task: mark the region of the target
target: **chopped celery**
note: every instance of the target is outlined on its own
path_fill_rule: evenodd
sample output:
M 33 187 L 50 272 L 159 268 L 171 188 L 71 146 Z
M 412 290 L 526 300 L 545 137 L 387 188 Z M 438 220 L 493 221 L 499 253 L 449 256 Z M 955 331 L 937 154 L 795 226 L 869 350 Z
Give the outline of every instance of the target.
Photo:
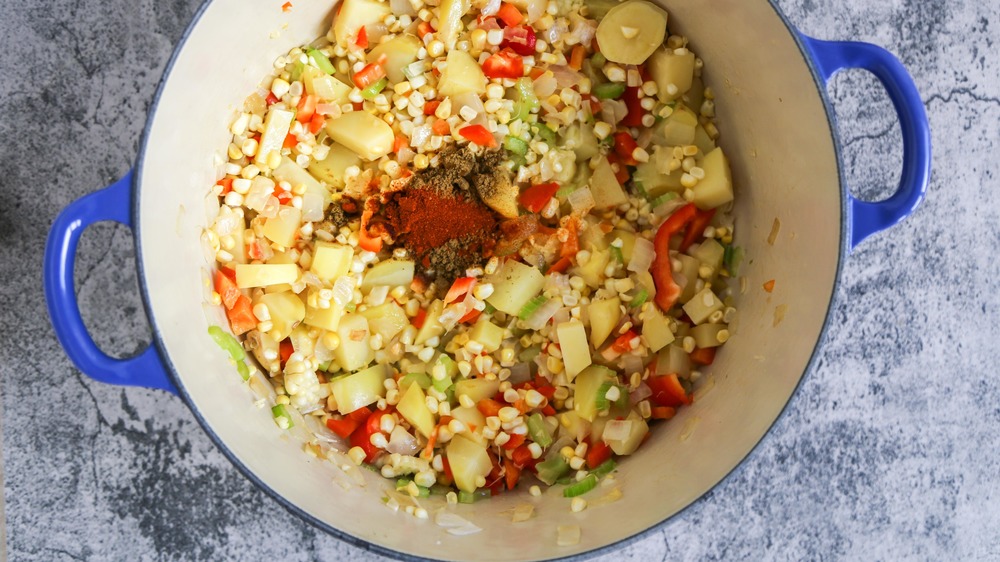
M 570 470 L 569 464 L 561 454 L 555 453 L 550 459 L 541 462 L 536 465 L 537 477 L 543 482 L 549 485 L 553 484 Z
M 424 390 L 428 389 L 432 385 L 431 379 L 426 373 L 409 373 L 400 379 L 399 384 L 400 387 L 409 386 L 409 384 L 416 383 Z
M 539 101 L 534 92 L 533 83 L 530 78 L 525 77 L 517 80 L 515 84 L 515 95 L 514 112 L 512 113 L 511 120 L 517 120 L 526 121 L 532 112 L 537 110 L 540 106 Z
M 723 265 L 730 274 L 730 276 L 737 276 L 740 265 L 743 259 L 744 253 L 742 247 L 727 245 L 725 248 L 723 260 Z
M 490 497 L 491 493 L 489 489 L 480 489 L 474 492 L 468 492 L 460 490 L 458 492 L 458 503 L 471 504 L 482 499 Z
M 542 415 L 536 412 L 527 418 L 527 426 L 529 434 L 532 440 L 540 446 L 545 448 L 551 445 L 552 441 L 552 436 L 549 432 L 544 422 Z
M 601 478 L 610 473 L 616 469 L 616 462 L 612 459 L 608 459 L 602 463 L 602 464 L 590 471 L 590 474 L 598 478 Z
M 319 69 L 329 75 L 335 74 L 336 70 L 332 63 L 326 55 L 320 51 L 315 49 L 311 49 L 307 51 L 307 55 L 316 65 Z
M 624 263 L 624 257 L 622 253 L 621 248 L 611 245 L 609 249 L 612 255 L 617 261 L 619 263 Z
M 292 69 L 290 72 L 290 81 L 296 81 L 300 79 L 305 65 L 302 62 L 298 61 L 292 65 Z
M 401 490 L 406 488 L 412 480 L 408 478 L 399 478 L 396 482 L 396 490 Z
M 562 199 L 566 198 L 569 194 L 578 189 L 578 186 L 573 183 L 569 183 L 561 186 L 557 191 L 555 195 L 557 199 Z
M 507 135 L 503 142 L 503 147 L 510 152 L 523 156 L 527 153 L 528 149 L 527 143 L 518 137 Z
M 556 142 L 556 135 L 553 130 L 544 124 L 540 123 L 536 123 L 533 127 L 536 134 L 550 146 L 555 146 Z
M 430 489 L 416 484 L 410 478 L 399 478 L 396 482 L 396 490 L 412 495 L 410 487 L 411 485 L 415 487 L 417 491 L 417 495 L 413 497 L 428 497 L 430 494 Z
M 525 320 L 531 316 L 534 312 L 549 300 L 548 298 L 543 295 L 537 295 L 530 300 L 523 306 L 518 315 L 519 319 Z
M 327 361 L 320 364 L 318 368 L 321 371 L 325 371 L 323 372 L 329 371 L 330 366 L 332 362 L 333 361 Z
M 277 404 L 272 409 L 272 415 L 277 425 L 282 429 L 291 429 L 294 425 L 290 415 L 285 404 Z
M 592 65 L 596 68 L 601 69 L 607 62 L 606 58 L 601 52 L 597 52 L 592 55 L 590 60 Z
M 648 292 L 645 287 L 639 287 L 633 296 L 632 300 L 629 304 L 629 308 L 637 308 L 642 306 L 648 299 Z
M 496 310 L 496 308 L 492 305 L 488 303 L 485 303 L 485 308 L 483 309 L 483 313 L 486 314 L 493 314 Z
M 210 326 L 207 331 L 219 347 L 228 353 L 232 361 L 234 361 L 241 377 L 244 381 L 249 380 L 250 374 L 249 368 L 244 361 L 246 354 L 238 340 L 217 326 Z
M 566 487 L 563 491 L 564 497 L 570 498 L 582 495 L 590 491 L 595 488 L 598 482 L 598 478 L 593 474 L 588 474 L 584 479 Z
M 615 82 L 609 82 L 594 86 L 592 91 L 595 96 L 600 99 L 616 99 L 622 96 L 626 88 L 625 83 Z
M 627 406 L 628 392 L 619 385 L 611 381 L 604 381 L 600 387 L 595 398 L 595 403 L 598 411 L 609 409 L 612 404 L 606 396 L 607 392 L 613 387 L 619 388 L 619 397 L 612 403 L 618 407 Z
M 453 380 L 458 371 L 457 363 L 448 355 L 443 353 L 438 356 L 436 364 L 444 367 L 445 373 L 445 377 L 441 379 L 431 378 L 433 387 L 440 392 L 447 392 L 453 385 Z
M 571 484 L 576 481 L 573 476 L 567 475 L 556 480 L 556 484 L 563 485 L 567 485 Z
M 516 171 L 523 166 L 527 165 L 526 158 L 522 155 L 514 153 L 510 153 L 510 161 L 514 164 L 513 171 Z
M 633 185 L 636 193 L 645 199 L 649 199 L 648 193 L 641 182 L 633 180 Z
M 388 83 L 388 77 L 384 77 L 376 82 L 371 84 L 361 91 L 361 94 L 364 99 L 372 100 L 385 88 Z
M 674 192 L 668 192 L 658 197 L 651 202 L 651 207 L 654 209 L 659 206 L 665 203 L 673 200 L 678 198 L 680 196 Z
M 528 362 L 534 359 L 541 351 L 540 346 L 535 345 L 527 348 L 521 351 L 518 358 L 521 362 Z

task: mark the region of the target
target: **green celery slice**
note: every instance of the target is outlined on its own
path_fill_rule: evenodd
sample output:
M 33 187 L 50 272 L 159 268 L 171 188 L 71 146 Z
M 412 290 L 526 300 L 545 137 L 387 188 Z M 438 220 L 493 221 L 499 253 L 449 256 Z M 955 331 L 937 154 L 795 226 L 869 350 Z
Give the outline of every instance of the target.
M 564 497 L 571 498 L 585 494 L 595 488 L 598 482 L 598 478 L 594 474 L 590 474 L 583 479 L 573 484 L 566 487 L 563 491 Z
M 546 448 L 552 444 L 552 436 L 545 425 L 544 420 L 541 414 L 536 412 L 527 418 L 527 426 L 529 434 L 532 440 L 540 446 Z
M 548 298 L 543 295 L 537 295 L 527 302 L 522 308 L 518 315 L 519 319 L 525 320 L 531 316 L 535 311 L 548 301 Z
M 335 68 L 327 56 L 319 50 L 313 49 L 307 50 L 307 55 L 316 65 L 319 69 L 329 75 L 333 75 L 336 71 Z
M 599 84 L 593 87 L 592 92 L 598 99 L 616 99 L 622 96 L 626 88 L 625 83 L 609 82 L 607 83 Z

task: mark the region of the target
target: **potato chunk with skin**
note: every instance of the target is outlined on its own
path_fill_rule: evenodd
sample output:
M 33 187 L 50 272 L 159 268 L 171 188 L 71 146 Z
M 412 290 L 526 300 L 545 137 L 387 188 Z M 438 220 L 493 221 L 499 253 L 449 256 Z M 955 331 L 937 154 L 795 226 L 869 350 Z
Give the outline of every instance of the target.
M 485 93 L 486 87 L 486 79 L 477 61 L 465 51 L 453 50 L 448 53 L 446 61 L 447 65 L 440 75 L 438 85 L 438 91 L 441 96 L 453 96 L 468 92 L 479 94 Z
M 701 166 L 704 171 L 705 175 L 693 188 L 694 197 L 693 202 L 701 209 L 711 209 L 727 203 L 733 200 L 733 192 L 731 172 L 728 161 L 721 148 L 716 148 L 705 156 Z
M 337 44 L 342 47 L 354 47 L 360 30 L 364 26 L 380 22 L 387 16 L 391 14 L 391 9 L 388 2 L 381 2 L 377 0 L 344 0 L 334 20 L 332 30 Z
M 366 60 L 370 63 L 375 62 L 384 53 L 387 58 L 384 67 L 390 81 L 395 84 L 406 80 L 403 70 L 406 66 L 415 61 L 422 44 L 418 38 L 412 35 L 407 34 L 397 36 L 376 46 L 369 53 Z
M 599 23 L 596 33 L 596 37 L 602 52 L 609 61 L 624 64 L 641 64 L 659 47 L 663 44 L 667 22 L 667 12 L 647 0 L 629 0 L 612 8 Z
M 665 48 L 658 48 L 650 57 L 647 67 L 657 86 L 659 99 L 664 103 L 677 100 L 691 89 L 694 75 L 695 57 L 694 53 L 687 49 L 681 49 L 673 50 Z
M 460 490 L 471 493 L 477 489 L 477 480 L 484 480 L 492 469 L 492 463 L 485 447 L 468 439 L 460 434 L 453 437 L 446 447 L 446 455 L 455 480 L 455 484 Z
M 391 151 L 394 140 L 394 134 L 391 127 L 384 121 L 365 111 L 352 111 L 329 121 L 326 125 L 326 131 L 333 140 L 353 151 L 362 158 L 371 161 L 377 160 Z

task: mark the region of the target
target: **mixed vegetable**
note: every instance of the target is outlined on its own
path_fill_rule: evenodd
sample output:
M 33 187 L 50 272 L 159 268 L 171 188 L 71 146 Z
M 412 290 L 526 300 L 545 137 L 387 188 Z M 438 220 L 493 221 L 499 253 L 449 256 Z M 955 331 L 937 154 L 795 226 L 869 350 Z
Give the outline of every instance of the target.
M 211 298 L 224 307 L 235 339 L 216 326 L 209 331 L 249 379 L 245 351 L 252 354 L 273 385 L 277 397 L 271 411 L 278 426 L 288 428 L 304 417 L 320 421 L 320 437 L 343 441 L 351 459 L 397 480 L 396 489 L 417 497 L 441 490 L 453 501 L 469 502 L 519 486 L 559 485 L 575 511 L 587 507 L 582 497 L 615 468 L 615 459 L 640 449 L 654 420 L 667 420 L 690 402 L 701 371 L 730 336 L 728 325 L 735 312 L 730 284 L 742 253 L 732 245 L 732 181 L 715 125 L 713 95 L 701 80 L 702 64 L 681 36 L 667 34 L 667 12 L 644 0 L 584 5 L 574 0 L 442 0 L 438 6 L 418 0 L 343 0 L 327 38 L 280 56 L 265 87 L 250 95 L 233 123 L 227 163 L 215 187 L 221 210 L 204 237 L 219 262 Z M 375 223 L 384 194 L 405 191 L 416 174 L 441 166 L 442 154 L 457 148 L 478 156 L 498 150 L 512 188 L 469 195 L 495 212 L 504 241 L 461 277 L 443 283 Z

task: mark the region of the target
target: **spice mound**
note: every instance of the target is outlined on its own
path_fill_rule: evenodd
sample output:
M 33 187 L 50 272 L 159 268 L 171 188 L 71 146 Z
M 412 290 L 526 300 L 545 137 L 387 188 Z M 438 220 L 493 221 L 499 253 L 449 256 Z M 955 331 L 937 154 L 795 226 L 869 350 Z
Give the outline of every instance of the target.
M 507 215 L 499 210 L 512 205 L 516 213 L 516 188 L 501 165 L 504 156 L 497 150 L 478 157 L 468 150 L 453 150 L 441 155 L 439 166 L 415 174 L 407 187 L 390 195 L 383 206 L 384 223 L 395 242 L 408 250 L 427 276 L 446 283 L 465 275 L 465 270 L 482 265 L 494 252 L 498 230 L 497 214 Z M 505 198 L 501 195 L 510 189 L 506 186 L 514 187 L 514 196 Z

